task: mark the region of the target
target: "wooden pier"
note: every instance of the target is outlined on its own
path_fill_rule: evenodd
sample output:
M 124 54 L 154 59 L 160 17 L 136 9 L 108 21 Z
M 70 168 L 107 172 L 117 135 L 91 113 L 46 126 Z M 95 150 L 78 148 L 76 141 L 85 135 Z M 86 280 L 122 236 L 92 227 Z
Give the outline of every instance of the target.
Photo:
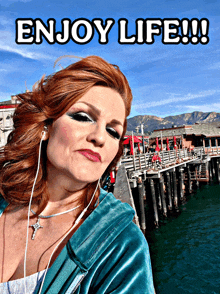
M 153 213 L 155 226 L 159 226 L 160 216 L 167 218 L 170 211 L 178 211 L 179 206 L 184 199 L 187 193 L 191 193 L 198 187 L 200 182 L 207 182 L 212 181 L 214 177 L 220 182 L 220 172 L 219 168 L 220 158 L 220 148 L 210 148 L 198 147 L 191 151 L 183 149 L 164 151 L 127 156 L 121 159 L 120 165 L 117 173 L 114 191 L 115 196 L 125 202 L 129 203 L 136 211 L 136 216 L 135 221 L 141 228 L 144 233 L 146 229 L 146 213 L 145 209 L 146 203 L 150 203 Z

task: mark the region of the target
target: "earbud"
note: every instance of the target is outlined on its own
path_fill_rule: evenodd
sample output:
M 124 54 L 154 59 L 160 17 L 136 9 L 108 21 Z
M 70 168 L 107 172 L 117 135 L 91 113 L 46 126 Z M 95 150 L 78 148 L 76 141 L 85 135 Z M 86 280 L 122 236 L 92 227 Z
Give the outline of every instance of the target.
M 42 136 L 41 140 L 45 140 L 44 139 L 48 131 L 48 127 L 46 126 L 44 126 L 44 130 L 42 132 Z

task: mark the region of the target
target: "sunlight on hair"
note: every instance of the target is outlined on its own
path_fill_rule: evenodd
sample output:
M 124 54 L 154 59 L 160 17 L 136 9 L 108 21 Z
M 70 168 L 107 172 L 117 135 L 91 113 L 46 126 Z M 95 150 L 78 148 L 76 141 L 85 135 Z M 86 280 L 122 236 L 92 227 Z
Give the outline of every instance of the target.
M 66 58 L 74 58 L 82 60 L 84 58 L 82 57 L 81 57 L 73 55 L 63 55 L 61 56 L 55 60 L 53 68 L 55 68 L 57 64 L 61 59 Z M 59 66 L 61 66 L 63 70 L 63 67 L 62 67 L 60 63 Z

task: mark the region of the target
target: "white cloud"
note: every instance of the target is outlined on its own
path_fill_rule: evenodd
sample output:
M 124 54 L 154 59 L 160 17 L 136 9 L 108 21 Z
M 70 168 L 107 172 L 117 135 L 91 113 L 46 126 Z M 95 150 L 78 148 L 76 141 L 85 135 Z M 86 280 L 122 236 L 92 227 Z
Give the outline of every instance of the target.
M 10 19 L 12 18 L 7 17 L 1 13 L 0 16 L 0 25 L 8 28 L 9 27 L 13 27 L 14 23 L 14 20 Z
M 25 2 L 30 2 L 33 0 L 0 0 L 1 7 L 2 6 L 7 7 L 12 3 L 16 2 L 20 2 L 27 3 Z
M 16 44 L 13 37 L 11 32 L 7 31 L 0 31 L 0 50 L 12 53 L 16 53 L 25 58 L 36 60 L 38 60 L 49 59 L 54 60 L 54 56 L 51 54 L 40 53 L 35 50 L 33 46 L 29 47 L 25 46 L 25 47 Z
M 199 105 L 186 105 L 185 108 L 186 110 L 191 112 L 195 111 L 210 112 L 220 112 L 220 101 L 219 103 L 215 103 Z
M 28 50 L 24 49 L 21 49 L 16 46 L 14 46 L 6 45 L 1 42 L 0 43 L 0 50 L 5 51 L 12 53 L 15 53 L 21 55 L 23 57 L 30 59 L 36 60 L 45 59 L 49 59 L 54 60 L 54 58 L 53 56 L 35 52 L 33 50 L 32 52 Z
M 220 62 L 216 62 L 216 63 L 212 65 L 207 69 L 214 69 L 212 70 L 220 69 Z
M 157 101 L 149 101 L 145 103 L 142 103 L 134 105 L 132 106 L 136 109 L 162 106 L 163 105 L 180 102 L 183 102 L 195 99 L 202 98 L 214 95 L 215 94 L 220 92 L 220 90 L 209 90 L 201 92 L 200 92 L 197 94 L 192 94 L 190 93 L 184 96 L 179 96 L 178 98 L 177 94 L 173 94 L 171 95 L 172 97 L 170 98 Z

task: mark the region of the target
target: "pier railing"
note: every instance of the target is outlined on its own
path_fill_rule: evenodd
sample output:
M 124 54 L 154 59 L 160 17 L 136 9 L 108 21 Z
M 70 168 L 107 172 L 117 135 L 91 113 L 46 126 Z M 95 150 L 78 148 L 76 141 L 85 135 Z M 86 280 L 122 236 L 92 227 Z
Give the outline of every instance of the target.
M 220 147 L 211 147 L 207 148 L 204 148 L 205 155 L 206 154 L 207 154 L 211 156 L 220 156 Z
M 219 158 L 220 154 L 220 146 L 215 146 L 217 147 L 196 147 L 193 149 L 194 153 L 198 154 L 203 155 L 218 156 Z
M 186 149 L 180 149 L 176 150 L 173 150 L 156 152 L 151 152 L 143 154 L 133 155 L 122 157 L 121 162 L 125 167 L 127 171 L 134 171 L 142 169 L 146 169 L 144 170 L 149 171 L 152 169 L 156 169 L 154 168 L 160 169 L 186 161 L 195 157 L 201 156 L 204 152 L 198 151 L 195 156 L 195 154 L 193 151 L 189 151 Z M 157 160 L 154 159 L 155 155 L 159 157 L 158 158 Z
M 208 156 L 213 157 L 220 157 L 220 147 L 196 147 L 192 150 L 184 149 L 171 150 L 167 151 L 166 150 L 157 152 L 151 152 L 143 154 L 133 155 L 122 157 L 121 161 L 124 165 L 127 171 L 134 171 L 142 169 L 149 170 L 155 169 L 155 167 L 160 168 L 164 168 L 184 162 L 191 159 L 197 159 L 201 160 Z M 160 158 L 160 162 L 154 162 L 153 158 L 155 154 Z

